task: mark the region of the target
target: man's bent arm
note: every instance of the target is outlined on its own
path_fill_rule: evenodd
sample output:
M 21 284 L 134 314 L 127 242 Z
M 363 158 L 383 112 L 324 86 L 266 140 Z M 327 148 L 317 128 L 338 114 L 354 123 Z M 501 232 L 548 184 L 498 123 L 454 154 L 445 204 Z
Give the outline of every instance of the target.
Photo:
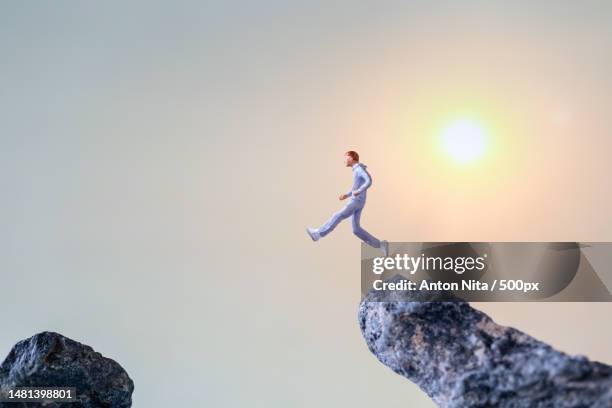
M 372 181 L 371 177 L 367 171 L 363 170 L 361 170 L 361 174 L 363 177 L 365 181 L 356 191 L 355 189 L 355 193 L 360 194 L 367 189 L 372 185 Z

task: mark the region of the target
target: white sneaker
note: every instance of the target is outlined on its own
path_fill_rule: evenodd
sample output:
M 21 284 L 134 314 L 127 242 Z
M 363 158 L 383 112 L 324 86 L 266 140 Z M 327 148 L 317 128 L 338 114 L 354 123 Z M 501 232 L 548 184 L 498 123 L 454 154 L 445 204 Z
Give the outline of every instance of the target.
M 313 241 L 316 241 L 320 239 L 320 235 L 317 229 L 312 228 L 308 227 L 307 229 L 306 227 L 306 231 Z
M 388 257 L 389 253 L 389 245 L 388 241 L 384 240 L 382 241 L 381 242 L 380 249 L 383 251 L 384 257 Z

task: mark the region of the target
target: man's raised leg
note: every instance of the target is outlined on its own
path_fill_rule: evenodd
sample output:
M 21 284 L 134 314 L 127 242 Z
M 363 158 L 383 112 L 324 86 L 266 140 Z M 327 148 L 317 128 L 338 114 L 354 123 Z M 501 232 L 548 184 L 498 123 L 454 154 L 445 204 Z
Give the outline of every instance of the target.
M 332 215 L 332 217 L 318 229 L 319 235 L 323 237 L 330 233 L 342 220 L 347 218 L 351 216 L 356 210 L 356 206 L 354 202 L 350 202 L 339 211 Z

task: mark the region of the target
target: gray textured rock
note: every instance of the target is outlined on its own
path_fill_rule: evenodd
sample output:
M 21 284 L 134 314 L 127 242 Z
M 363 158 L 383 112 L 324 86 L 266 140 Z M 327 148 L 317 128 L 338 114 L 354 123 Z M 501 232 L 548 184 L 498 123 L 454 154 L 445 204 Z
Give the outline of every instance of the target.
M 380 303 L 378 295 L 371 293 L 361 302 L 358 315 L 361 330 L 369 348 L 383 364 L 415 383 L 441 407 L 551 407 L 560 408 L 571 407 L 612 408 L 612 367 L 580 356 L 569 356 L 516 329 L 498 325 L 488 316 L 462 301 L 430 301 L 422 302 L 406 301 L 392 294 Z
M 53 332 L 43 332 L 17 343 L 0 366 L 0 390 L 5 390 L 10 387 L 76 387 L 78 402 L 52 403 L 44 406 L 51 408 L 124 408 L 131 407 L 131 396 L 134 386 L 126 371 L 116 362 L 97 353 L 92 348 Z M 40 407 L 41 403 L 30 402 L 19 406 L 28 407 Z M 0 403 L 0 407 L 14 407 L 20 405 L 13 403 Z

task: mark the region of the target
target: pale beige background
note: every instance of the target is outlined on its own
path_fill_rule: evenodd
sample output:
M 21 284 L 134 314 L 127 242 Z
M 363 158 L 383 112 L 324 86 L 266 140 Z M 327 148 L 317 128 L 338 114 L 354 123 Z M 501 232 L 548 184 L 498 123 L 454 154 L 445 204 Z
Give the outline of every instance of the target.
M 90 345 L 121 362 L 136 382 L 135 407 L 201 406 L 242 407 L 434 406 L 419 389 L 378 363 L 362 341 L 356 319 L 359 296 L 359 244 L 346 224 L 316 246 L 305 236 L 304 227 L 322 222 L 339 206 L 336 196 L 350 186 L 350 171 L 340 166 L 346 148 L 358 149 L 375 179 L 362 222 L 372 233 L 393 241 L 612 241 L 612 203 L 610 118 L 612 114 L 612 7 L 605 1 L 250 2 L 16 2 L 0 4 L 0 125 L 0 202 L 2 294 L 0 352 L 5 353 L 18 340 L 43 330 L 54 330 Z M 610 304 L 479 304 L 499 322 L 517 327 L 565 351 L 612 363 Z M 435 122 L 466 109 L 491 123 L 502 143 L 480 167 L 465 173 L 443 164 L 427 144 Z

